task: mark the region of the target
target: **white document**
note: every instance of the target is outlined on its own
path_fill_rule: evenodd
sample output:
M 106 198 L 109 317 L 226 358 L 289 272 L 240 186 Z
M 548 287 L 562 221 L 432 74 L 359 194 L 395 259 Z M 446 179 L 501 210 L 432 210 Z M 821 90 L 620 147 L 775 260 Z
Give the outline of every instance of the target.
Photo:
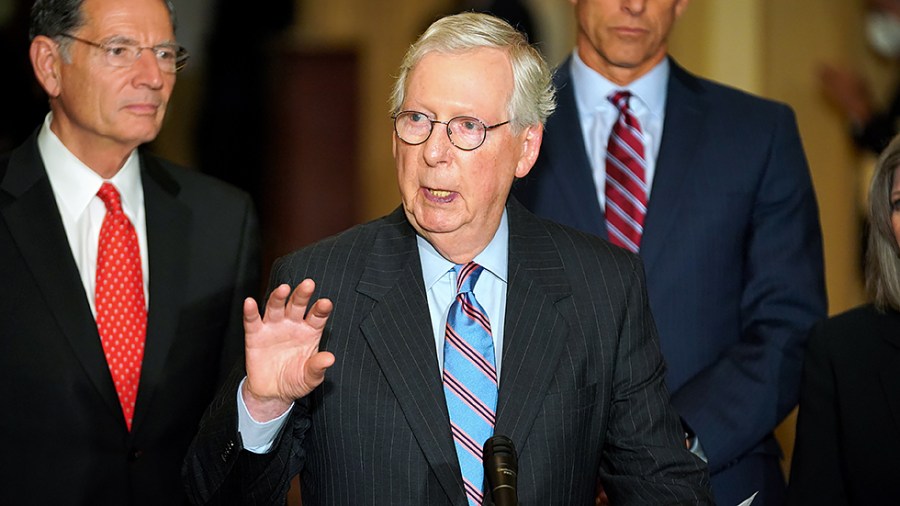
M 754 499 L 758 493 L 758 491 L 757 491 L 747 499 L 736 506 L 750 506 Z

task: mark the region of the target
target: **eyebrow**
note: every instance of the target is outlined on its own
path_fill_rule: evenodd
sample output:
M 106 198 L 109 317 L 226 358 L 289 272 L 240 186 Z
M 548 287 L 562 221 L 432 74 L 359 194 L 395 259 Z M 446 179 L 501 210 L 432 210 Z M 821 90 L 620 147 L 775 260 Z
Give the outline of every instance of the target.
M 135 46 L 139 46 L 141 44 L 136 40 L 126 36 L 114 35 L 100 40 L 102 44 L 114 44 Z M 170 46 L 174 47 L 178 45 L 175 41 L 167 40 L 155 44 L 151 47 Z

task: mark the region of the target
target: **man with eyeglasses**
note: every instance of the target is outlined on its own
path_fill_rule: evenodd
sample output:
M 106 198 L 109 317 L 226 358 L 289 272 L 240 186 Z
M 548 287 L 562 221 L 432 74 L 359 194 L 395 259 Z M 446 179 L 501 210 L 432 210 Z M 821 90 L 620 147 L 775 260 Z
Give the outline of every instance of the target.
M 510 25 L 489 15 L 466 13 L 437 20 L 409 50 L 394 86 L 392 143 L 402 203 L 393 213 L 286 256 L 276 263 L 264 318 L 251 298 L 244 305 L 246 369 L 237 371 L 212 405 L 187 456 L 184 473 L 192 501 L 199 503 L 274 504 L 283 498 L 291 477 L 300 472 L 303 505 L 341 504 L 479 505 L 488 500 L 481 450 L 491 434 L 508 436 L 518 448 L 518 498 L 523 505 L 593 504 L 598 476 L 602 476 L 616 505 L 710 504 L 705 465 L 685 448 L 678 418 L 668 405 L 662 363 L 637 257 L 589 236 L 535 217 L 508 195 L 514 179 L 527 175 L 538 154 L 545 120 L 555 106 L 549 69 L 536 51 Z
M 5 407 L 0 429 L 5 438 L 0 456 L 0 504 L 167 505 L 187 503 L 179 475 L 182 459 L 203 412 L 227 372 L 242 357 L 241 300 L 258 289 L 258 251 L 256 218 L 249 197 L 236 189 L 154 157 L 139 147 L 158 134 L 177 73 L 187 61 L 187 52 L 176 43 L 172 5 L 162 0 L 36 0 L 32 10 L 30 55 L 36 78 L 48 95 L 51 112 L 29 140 L 10 154 L 0 157 L 0 399 Z

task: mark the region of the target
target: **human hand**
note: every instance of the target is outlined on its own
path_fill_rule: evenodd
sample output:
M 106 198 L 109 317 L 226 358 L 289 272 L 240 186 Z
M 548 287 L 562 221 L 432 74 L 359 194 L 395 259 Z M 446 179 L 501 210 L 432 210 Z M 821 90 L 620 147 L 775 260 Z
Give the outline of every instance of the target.
M 329 299 L 319 299 L 310 306 L 310 300 L 316 284 L 310 279 L 304 279 L 291 294 L 289 285 L 279 285 L 271 294 L 266 304 L 265 317 L 260 316 L 256 301 L 251 298 L 244 300 L 244 315 L 245 345 L 247 378 L 241 394 L 252 417 L 259 422 L 265 422 L 283 414 L 294 400 L 304 397 L 323 382 L 326 369 L 334 364 L 335 356 L 329 352 L 319 351 L 319 345 L 324 327 L 333 309 L 333 305 Z
M 867 82 L 856 71 L 832 65 L 824 64 L 818 68 L 818 76 L 824 92 L 828 98 L 836 104 L 852 123 L 861 126 L 868 122 L 872 115 L 872 98 Z

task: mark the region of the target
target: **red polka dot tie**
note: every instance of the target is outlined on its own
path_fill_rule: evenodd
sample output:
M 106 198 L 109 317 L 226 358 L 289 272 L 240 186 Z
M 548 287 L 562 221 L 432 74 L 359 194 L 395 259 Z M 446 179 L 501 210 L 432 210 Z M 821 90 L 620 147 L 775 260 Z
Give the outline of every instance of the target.
M 114 383 L 128 429 L 131 429 L 145 343 L 147 319 L 139 245 L 134 227 L 122 210 L 120 196 L 115 187 L 105 182 L 96 195 L 104 202 L 107 211 L 100 230 L 95 298 L 97 315 L 96 319 L 101 342 Z

